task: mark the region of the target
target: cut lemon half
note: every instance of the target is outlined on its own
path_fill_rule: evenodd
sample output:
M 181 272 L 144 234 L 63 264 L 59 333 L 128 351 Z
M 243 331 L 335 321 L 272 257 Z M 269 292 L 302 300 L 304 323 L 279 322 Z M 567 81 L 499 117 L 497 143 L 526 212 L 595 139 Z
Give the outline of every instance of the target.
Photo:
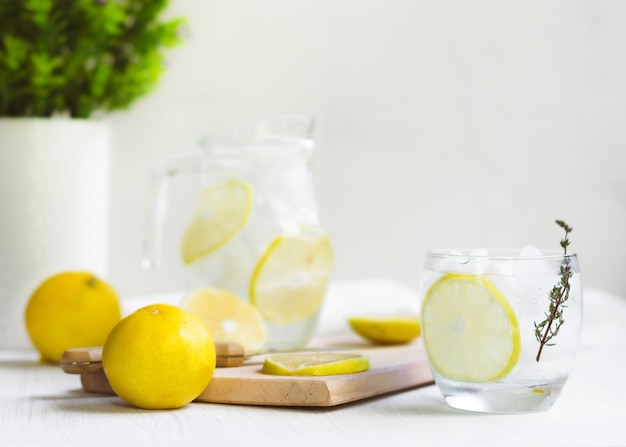
M 485 382 L 498 380 L 508 375 L 519 359 L 521 346 L 518 322 L 514 312 L 507 300 L 490 280 L 480 275 L 448 273 L 432 285 L 425 297 L 422 306 L 422 327 L 424 344 L 432 367 L 440 375 L 448 379 L 469 382 Z
M 252 207 L 253 194 L 250 185 L 242 180 L 232 178 L 226 180 L 221 183 L 207 187 L 201 193 L 194 215 L 183 236 L 181 247 L 181 256 L 184 262 L 188 264 L 212 252 L 224 244 L 238 232 L 246 223 Z
M 262 372 L 266 374 L 277 375 L 286 375 L 290 376 L 297 375 L 319 376 L 348 374 L 360 372 L 367 370 L 370 366 L 368 358 L 362 354 L 327 352 L 308 352 L 306 353 L 295 353 L 277 354 L 266 357 L 263 365 Z
M 201 288 L 193 291 L 186 297 L 181 307 L 195 315 L 206 325 L 215 341 L 234 342 L 238 343 L 243 347 L 246 354 L 251 354 L 261 351 L 267 342 L 268 334 L 263 320 L 259 312 L 251 305 L 226 290 L 211 288 Z
M 420 336 L 420 321 L 418 315 L 412 315 L 384 316 L 355 316 L 347 318 L 350 326 L 357 334 L 370 341 L 379 344 L 400 344 L 407 343 Z
M 333 262 L 333 252 L 330 240 L 326 232 L 319 227 L 303 225 L 292 231 L 279 235 L 267 248 L 254 269 L 249 286 L 250 302 L 257 307 L 267 322 L 279 324 L 289 324 L 304 320 L 314 315 L 321 307 L 330 278 Z

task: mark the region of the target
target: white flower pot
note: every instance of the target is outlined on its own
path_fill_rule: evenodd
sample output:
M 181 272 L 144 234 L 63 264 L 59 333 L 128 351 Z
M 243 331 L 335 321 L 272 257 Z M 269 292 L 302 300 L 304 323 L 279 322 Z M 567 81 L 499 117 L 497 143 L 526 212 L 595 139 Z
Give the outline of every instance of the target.
M 109 142 L 109 129 L 105 123 L 90 120 L 21 118 L 14 119 L 4 118 L 0 120 L 0 348 L 27 348 L 31 346 L 25 329 L 24 312 L 29 296 L 44 279 L 55 273 L 66 270 L 86 270 L 106 277 L 107 267 Z

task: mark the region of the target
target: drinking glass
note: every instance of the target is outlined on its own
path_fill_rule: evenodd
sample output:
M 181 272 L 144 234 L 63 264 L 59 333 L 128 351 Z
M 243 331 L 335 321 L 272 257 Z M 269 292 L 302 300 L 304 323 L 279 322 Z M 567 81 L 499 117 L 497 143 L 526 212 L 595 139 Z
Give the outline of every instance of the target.
M 554 251 L 540 251 L 532 246 L 522 250 L 433 250 L 426 253 L 422 284 L 422 327 L 425 346 L 435 381 L 449 406 L 460 410 L 506 413 L 544 411 L 550 409 L 560 394 L 573 367 L 581 333 L 583 304 L 580 271 L 577 255 Z

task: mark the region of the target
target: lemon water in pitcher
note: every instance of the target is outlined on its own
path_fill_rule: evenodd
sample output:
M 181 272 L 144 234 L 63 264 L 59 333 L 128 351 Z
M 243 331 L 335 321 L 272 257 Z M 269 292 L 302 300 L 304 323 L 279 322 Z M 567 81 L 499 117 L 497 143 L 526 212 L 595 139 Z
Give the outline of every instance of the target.
M 144 250 L 146 266 L 157 266 L 160 262 L 164 222 L 167 218 L 168 184 L 180 174 L 198 177 L 200 188 L 193 196 L 184 199 L 196 201 L 195 209 L 179 238 L 180 249 L 179 254 L 185 270 L 187 295 L 206 288 L 227 292 L 250 304 L 261 315 L 268 337 L 254 348 L 283 349 L 299 348 L 306 345 L 314 333 L 331 274 L 333 262 L 333 249 L 328 235 L 319 223 L 309 163 L 314 147 L 311 119 L 302 117 L 278 117 L 259 122 L 252 137 L 240 134 L 224 139 L 207 139 L 199 150 L 170 156 L 160 164 L 154 176 Z M 227 318 L 220 329 L 227 334 L 230 322 Z

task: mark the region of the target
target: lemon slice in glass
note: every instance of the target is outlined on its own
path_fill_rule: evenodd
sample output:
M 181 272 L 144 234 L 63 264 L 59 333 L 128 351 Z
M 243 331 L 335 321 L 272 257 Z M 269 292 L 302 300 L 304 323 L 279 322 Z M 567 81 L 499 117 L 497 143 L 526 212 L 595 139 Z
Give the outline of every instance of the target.
M 277 354 L 266 357 L 263 365 L 262 372 L 266 374 L 279 375 L 287 375 L 291 376 L 296 375 L 321 376 L 357 373 L 369 369 L 370 364 L 368 358 L 362 354 L 327 352 L 308 352 L 304 353 L 295 353 Z
M 372 316 L 354 316 L 348 318 L 348 322 L 351 328 L 358 334 L 364 338 L 378 344 L 400 344 L 407 343 L 420 336 L 420 321 L 418 315 L 398 315 L 396 316 L 386 315 Z
M 516 364 L 519 358 L 521 347 L 518 323 L 514 312 L 507 300 L 490 280 L 480 275 L 448 273 L 430 287 L 422 303 L 422 327 L 424 344 L 432 367 L 440 375 L 448 379 L 469 382 L 482 382 L 495 381 L 507 376 Z
M 201 193 L 195 213 L 183 236 L 181 247 L 181 256 L 184 262 L 188 264 L 212 252 L 224 244 L 238 232 L 245 224 L 251 211 L 253 198 L 252 189 L 248 183 L 239 179 L 232 178 L 226 180 L 221 183 L 207 187 Z
M 268 336 L 264 321 L 256 308 L 228 291 L 214 288 L 200 288 L 191 292 L 184 300 L 181 307 L 195 315 L 207 326 L 215 341 L 234 342 L 238 343 L 243 347 L 246 354 L 258 353 L 266 344 Z
M 321 307 L 330 278 L 333 262 L 333 252 L 330 240 L 326 232 L 318 226 L 299 225 L 295 230 L 284 233 L 274 239 L 261 257 L 254 270 L 249 285 L 250 302 L 257 307 L 267 322 L 279 324 L 289 324 L 304 320 L 314 315 Z

